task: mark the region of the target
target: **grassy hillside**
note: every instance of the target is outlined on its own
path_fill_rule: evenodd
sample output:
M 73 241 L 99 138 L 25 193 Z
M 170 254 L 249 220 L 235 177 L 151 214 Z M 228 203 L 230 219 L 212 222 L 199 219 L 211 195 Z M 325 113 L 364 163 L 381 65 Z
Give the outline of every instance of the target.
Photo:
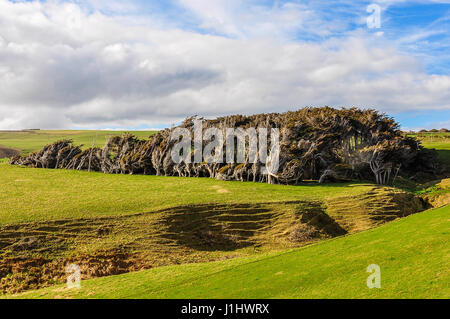
M 246 203 L 287 201 L 294 200 L 317 200 L 339 196 L 360 194 L 371 189 L 372 185 L 362 184 L 340 184 L 289 186 L 258 183 L 224 182 L 206 178 L 188 178 L 106 174 L 77 171 L 49 170 L 17 167 L 2 163 L 0 167 L 0 224 L 40 221 L 55 219 L 97 217 L 154 211 L 159 209 L 183 205 L 213 203 Z
M 84 144 L 85 147 L 90 147 L 94 141 L 94 146 L 103 146 L 109 137 L 122 134 L 122 131 L 106 131 L 84 130 L 80 131 L 74 130 L 28 130 L 24 131 L 0 131 L 0 146 L 10 147 L 18 150 L 24 154 L 40 150 L 43 146 L 62 139 L 73 139 L 76 145 Z M 142 138 L 146 138 L 155 133 L 152 131 L 133 131 L 132 134 Z
M 381 259 L 385 265 L 415 258 L 400 248 L 411 237 L 411 243 L 419 241 L 408 235 L 395 238 L 393 233 L 378 239 L 364 239 L 359 246 L 348 237 L 327 243 L 330 248 L 315 251 L 320 245 L 303 250 L 289 250 L 338 236 L 357 233 L 425 209 L 422 202 L 412 194 L 394 188 L 358 183 L 334 184 L 317 184 L 307 183 L 296 186 L 272 185 L 261 183 L 224 182 L 213 179 L 104 174 L 79 171 L 36 169 L 8 165 L 6 161 L 0 159 L 0 291 L 11 293 L 60 283 L 65 280 L 64 264 L 75 263 L 81 266 L 85 279 L 107 276 L 94 282 L 91 290 L 78 296 L 99 297 L 293 297 L 335 296 L 319 283 L 328 280 L 325 273 L 328 269 L 335 276 L 355 284 L 355 276 L 338 258 L 349 252 L 348 261 L 359 265 L 355 256 L 360 256 L 366 264 L 374 256 Z M 448 204 L 449 186 L 447 179 L 438 184 L 432 183 L 417 193 L 438 206 Z M 19 147 L 8 137 L 13 146 L 24 151 L 30 150 L 37 142 L 45 144 L 52 141 L 39 141 L 47 132 L 37 131 L 20 140 L 24 148 Z M 200 273 L 209 274 L 215 280 L 195 291 L 187 284 L 191 279 L 196 286 Z M 254 274 L 262 277 L 247 277 L 258 284 L 241 281 L 249 287 L 229 282 L 230 278 L 221 278 L 222 270 L 241 280 L 247 278 L 245 274 Z M 94 133 L 66 131 L 76 142 L 88 144 Z M 274 272 L 281 282 L 272 285 L 269 280 L 274 267 L 281 270 Z M 292 290 L 290 279 L 301 281 L 303 290 Z M 434 245 L 439 248 L 440 243 L 427 244 L 431 254 L 435 254 Z M 379 241 L 384 250 L 377 251 L 371 243 Z M 222 283 L 230 295 L 224 295 L 217 289 Z M 401 250 L 391 260 L 384 254 Z M 332 280 L 331 287 L 342 293 L 347 291 L 337 289 L 338 283 Z M 350 240 L 350 244 L 332 246 L 342 240 Z M 447 232 L 438 230 L 437 241 Z M 325 256 L 331 259 L 330 267 L 326 265 Z M 111 276 L 135 271 L 128 276 Z M 73 294 L 57 287 L 57 292 Z M 435 222 L 421 221 L 431 227 Z M 405 226 L 400 233 L 411 231 Z M 155 267 L 152 271 L 135 272 Z M 393 244 L 383 242 L 386 237 Z M 110 285 L 111 289 L 104 289 L 103 285 Z M 251 268 L 254 263 L 262 268 Z M 411 227 L 421 228 L 412 222 Z M 182 287 L 175 292 L 172 287 Z M 51 134 L 51 139 L 60 139 Z M 441 147 L 445 152 L 445 143 Z
M 0 278 L 0 291 L 13 292 L 63 281 L 65 277 L 63 265 L 67 262 L 77 263 L 92 277 L 110 275 L 168 265 L 222 260 L 300 246 L 317 241 L 367 229 L 423 209 L 421 202 L 412 195 L 396 189 L 365 184 L 333 184 L 325 185 L 307 184 L 296 186 L 274 185 L 259 183 L 225 182 L 212 179 L 103 174 L 73 171 L 24 168 L 0 163 L 1 188 L 0 193 Z
M 63 285 L 13 296 L 21 298 L 447 298 L 450 294 L 450 273 L 447 268 L 450 261 L 449 232 L 450 205 L 442 208 L 423 212 L 372 230 L 298 249 L 278 253 L 211 263 L 164 267 L 134 273 L 82 281 L 82 289 L 67 290 Z M 381 268 L 381 289 L 368 289 L 366 285 L 366 267 L 371 264 L 378 264 Z

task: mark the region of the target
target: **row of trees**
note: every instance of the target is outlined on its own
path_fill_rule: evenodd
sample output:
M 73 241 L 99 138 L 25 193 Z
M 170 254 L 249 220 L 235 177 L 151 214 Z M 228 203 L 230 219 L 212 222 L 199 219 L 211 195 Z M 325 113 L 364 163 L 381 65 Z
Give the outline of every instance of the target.
M 446 133 L 450 132 L 450 130 L 446 129 L 447 128 L 443 128 L 439 130 L 437 129 L 433 129 L 427 130 L 423 129 L 418 132 L 420 133 Z
M 403 135 L 397 123 L 391 118 L 374 110 L 348 109 L 336 109 L 328 107 L 306 108 L 291 112 L 263 114 L 248 116 L 239 115 L 223 117 L 212 120 L 203 120 L 202 125 L 203 131 L 209 128 L 217 128 L 225 133 L 227 128 L 278 128 L 280 138 L 279 170 L 273 173 L 262 170 L 260 162 L 251 162 L 248 147 L 250 142 L 246 139 L 244 163 L 221 163 L 205 161 L 201 163 L 174 163 L 171 152 L 174 146 L 178 141 L 171 138 L 174 128 L 162 130 L 147 140 L 140 140 L 129 134 L 113 137 L 108 141 L 103 149 L 93 148 L 82 150 L 80 146 L 74 146 L 70 140 L 60 141 L 45 147 L 41 151 L 22 157 L 18 156 L 11 159 L 11 164 L 36 167 L 99 171 L 106 173 L 125 174 L 150 174 L 171 176 L 210 177 L 218 179 L 290 184 L 294 184 L 306 179 L 314 179 L 323 182 L 333 180 L 366 180 L 373 179 L 380 184 L 389 184 L 399 175 L 410 176 L 420 171 L 426 174 L 438 174 L 440 169 L 434 152 L 423 148 L 418 140 Z M 178 127 L 188 129 L 193 135 L 195 117 L 187 119 Z M 204 148 L 210 141 L 203 141 Z

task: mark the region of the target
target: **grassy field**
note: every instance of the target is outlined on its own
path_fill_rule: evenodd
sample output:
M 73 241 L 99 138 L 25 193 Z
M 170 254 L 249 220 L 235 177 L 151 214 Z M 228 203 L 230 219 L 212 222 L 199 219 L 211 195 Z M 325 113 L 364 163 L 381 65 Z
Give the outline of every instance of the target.
M 105 174 L 74 171 L 35 169 L 13 166 L 3 163 L 0 167 L 0 224 L 6 224 L 72 218 L 84 218 L 148 212 L 164 208 L 185 205 L 213 203 L 243 203 L 274 202 L 296 200 L 317 200 L 347 195 L 356 195 L 370 190 L 373 186 L 366 184 L 340 184 L 289 186 L 258 183 L 224 182 L 206 178 L 188 178 Z
M 394 223 L 376 230 L 381 233 L 360 232 L 424 209 L 422 202 L 411 193 L 392 188 L 360 183 L 320 184 L 307 183 L 295 186 L 220 181 L 213 179 L 101 174 L 92 172 L 38 169 L 13 166 L 0 159 L 0 291 L 11 293 L 64 282 L 64 263 L 79 263 L 86 278 L 105 277 L 84 282 L 82 291 L 66 291 L 60 287 L 22 295 L 28 297 L 147 297 L 151 298 L 178 297 L 296 298 L 311 297 L 412 297 L 412 292 L 403 281 L 386 294 L 353 287 L 358 284 L 369 262 L 388 265 L 386 276 L 393 278 L 412 265 L 410 270 L 422 281 L 416 296 L 442 296 L 442 282 L 437 267 L 440 258 L 448 258 L 448 253 L 440 247 L 448 233 L 444 229 L 448 224 L 438 224 L 434 215 L 448 220 L 448 208 L 420 214 L 427 217 L 409 217 L 406 224 Z M 12 132 L 0 143 L 27 152 L 61 138 L 73 138 L 76 144 L 91 142 L 94 132 L 54 131 L 32 131 L 21 137 Z M 448 204 L 450 184 L 446 181 L 439 184 L 431 184 L 415 194 L 427 197 L 438 206 Z M 435 147 L 447 154 L 449 144 L 445 141 L 425 141 L 427 147 Z M 296 251 L 292 249 L 342 235 L 359 233 Z M 415 270 L 424 268 L 422 256 L 430 257 L 432 261 L 422 276 Z M 102 131 L 103 140 L 97 145 L 103 144 L 109 133 Z M 208 280 L 201 280 L 198 274 L 207 274 Z M 339 288 L 339 280 L 349 281 Z M 421 222 L 428 226 L 422 229 L 418 226 Z M 418 244 L 420 236 L 428 239 Z M 438 276 L 429 280 L 432 271 Z M 239 282 L 233 283 L 231 277 L 237 278 Z M 429 234 L 438 232 L 434 239 Z M 148 271 L 135 271 L 154 268 Z
M 449 231 L 450 205 L 442 208 L 423 212 L 372 230 L 298 249 L 247 258 L 243 258 L 220 262 L 164 267 L 134 273 L 82 281 L 82 288 L 69 290 L 62 285 L 13 296 L 21 298 L 448 298 L 450 294 L 450 274 L 448 267 L 450 260 Z M 372 263 L 381 266 L 381 289 L 368 289 L 366 285 L 366 267 Z
M 94 146 L 103 147 L 109 137 L 122 134 L 122 131 L 99 131 L 55 130 L 26 130 L 24 131 L 0 131 L 0 146 L 10 147 L 18 150 L 24 154 L 40 150 L 44 146 L 59 140 L 66 139 L 73 139 L 76 145 L 84 144 L 84 147 L 91 147 L 94 141 Z M 151 131 L 134 131 L 131 133 L 141 138 L 146 138 L 156 132 Z
M 0 291 L 15 292 L 63 281 L 65 262 L 78 263 L 90 278 L 176 264 L 194 263 L 231 259 L 297 247 L 347 233 L 352 233 L 371 228 L 396 218 L 422 210 L 422 205 L 413 195 L 395 189 L 367 184 L 306 184 L 294 186 L 219 181 L 207 178 L 188 178 L 106 174 L 73 171 L 23 168 L 0 162 L 0 276 L 5 276 L 0 283 Z

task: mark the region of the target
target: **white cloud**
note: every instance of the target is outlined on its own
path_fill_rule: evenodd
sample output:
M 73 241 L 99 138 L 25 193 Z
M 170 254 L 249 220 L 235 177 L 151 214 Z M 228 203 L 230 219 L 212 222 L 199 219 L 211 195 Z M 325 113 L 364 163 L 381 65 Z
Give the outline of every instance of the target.
M 322 43 L 305 43 L 289 41 L 289 33 L 303 26 L 294 22 L 298 14 L 312 20 L 314 15 L 301 7 L 277 6 L 267 9 L 255 7 L 246 14 L 234 7 L 240 5 L 236 0 L 226 7 L 211 1 L 211 14 L 207 15 L 201 10 L 204 1 L 184 1 L 201 16 L 205 27 L 210 27 L 227 36 L 202 34 L 164 27 L 150 21 L 123 16 L 107 16 L 96 11 L 88 12 L 76 4 L 53 2 L 46 3 L 28 2 L 12 3 L 5 0 L 0 0 L 0 129 L 92 127 L 132 127 L 143 124 L 153 126 L 177 122 L 190 115 L 212 116 L 237 113 L 251 113 L 288 110 L 308 105 L 353 106 L 375 107 L 388 112 L 430 109 L 450 109 L 450 77 L 443 75 L 427 75 L 420 64 L 412 58 L 400 54 L 380 37 L 358 31 L 344 39 L 331 39 Z M 264 16 L 268 17 L 266 26 Z
M 208 30 L 212 30 L 220 34 L 240 38 L 258 38 L 272 37 L 285 38 L 293 35 L 293 33 L 304 31 L 316 34 L 323 34 L 327 33 L 327 29 L 314 12 L 305 5 L 295 2 L 285 2 L 281 3 L 276 0 L 272 6 L 261 5 L 254 1 L 230 0 L 226 1 L 218 0 L 178 0 L 178 3 L 199 19 L 199 28 Z

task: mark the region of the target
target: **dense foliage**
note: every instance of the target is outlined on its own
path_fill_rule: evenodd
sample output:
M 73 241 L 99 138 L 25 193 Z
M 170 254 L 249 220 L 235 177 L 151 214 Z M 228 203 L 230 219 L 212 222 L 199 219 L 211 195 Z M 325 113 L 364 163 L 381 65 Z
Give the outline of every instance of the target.
M 18 156 L 11 159 L 12 164 L 36 167 L 99 171 L 106 173 L 127 174 L 150 174 L 172 176 L 209 177 L 226 180 L 233 180 L 293 184 L 306 179 L 313 179 L 322 182 L 332 180 L 374 180 L 380 184 L 389 184 L 399 175 L 414 177 L 418 173 L 431 176 L 438 173 L 440 169 L 434 152 L 424 149 L 416 139 L 405 135 L 401 132 L 397 123 L 391 118 L 374 110 L 348 109 L 336 109 L 328 107 L 306 108 L 291 112 L 252 115 L 248 116 L 239 115 L 223 117 L 212 120 L 202 120 L 203 130 L 216 127 L 225 133 L 226 128 L 278 128 L 280 133 L 280 169 L 275 173 L 264 174 L 259 163 L 250 163 L 248 148 L 245 148 L 245 163 L 183 163 L 177 164 L 173 162 L 171 152 L 177 140 L 170 139 L 174 128 L 162 130 L 147 140 L 140 140 L 129 134 L 113 137 L 108 141 L 103 149 L 91 148 L 83 151 L 80 146 L 74 146 L 70 140 L 60 141 L 45 147 L 41 151 L 22 157 Z M 180 126 L 193 133 L 196 116 L 185 120 Z M 203 141 L 204 147 L 210 141 Z

